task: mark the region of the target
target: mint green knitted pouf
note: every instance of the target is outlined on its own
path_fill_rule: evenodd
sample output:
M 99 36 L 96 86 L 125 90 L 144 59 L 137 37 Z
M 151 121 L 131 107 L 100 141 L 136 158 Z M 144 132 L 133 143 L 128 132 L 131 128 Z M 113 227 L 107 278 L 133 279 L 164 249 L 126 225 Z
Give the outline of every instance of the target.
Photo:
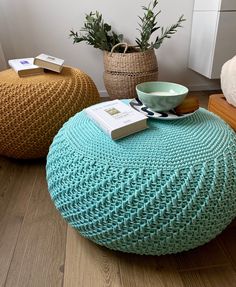
M 114 142 L 88 119 L 83 111 L 77 114 L 65 123 L 54 139 L 47 158 L 47 178 L 50 195 L 60 213 L 70 225 L 77 229 L 81 235 L 99 244 L 115 250 L 134 253 L 159 255 L 184 251 L 201 245 L 216 237 L 232 220 L 236 214 L 236 139 L 233 130 L 220 119 L 204 109 L 200 109 L 195 114 L 189 117 L 177 120 L 148 120 L 149 129 Z

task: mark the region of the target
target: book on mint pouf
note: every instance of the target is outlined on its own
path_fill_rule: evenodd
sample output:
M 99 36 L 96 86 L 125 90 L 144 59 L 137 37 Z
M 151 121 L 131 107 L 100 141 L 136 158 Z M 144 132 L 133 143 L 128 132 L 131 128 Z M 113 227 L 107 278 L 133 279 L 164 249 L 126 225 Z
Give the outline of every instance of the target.
M 103 102 L 92 106 L 85 109 L 85 111 L 88 117 L 102 130 L 114 140 L 119 139 L 148 128 L 147 123 L 147 117 L 134 109 L 120 100 L 113 100 L 111 101 Z

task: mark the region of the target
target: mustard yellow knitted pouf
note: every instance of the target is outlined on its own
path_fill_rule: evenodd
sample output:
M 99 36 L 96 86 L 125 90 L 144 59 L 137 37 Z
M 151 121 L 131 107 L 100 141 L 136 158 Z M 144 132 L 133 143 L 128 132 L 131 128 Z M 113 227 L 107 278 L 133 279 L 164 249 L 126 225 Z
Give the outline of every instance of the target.
M 78 69 L 68 67 L 64 67 L 60 74 L 50 72 L 36 76 L 21 78 L 11 69 L 0 72 L 0 155 L 10 156 L 9 157 L 26 159 L 29 158 L 38 158 L 46 155 L 53 138 L 61 127 L 70 117 L 84 108 L 98 102 L 99 96 L 96 86 L 89 76 Z

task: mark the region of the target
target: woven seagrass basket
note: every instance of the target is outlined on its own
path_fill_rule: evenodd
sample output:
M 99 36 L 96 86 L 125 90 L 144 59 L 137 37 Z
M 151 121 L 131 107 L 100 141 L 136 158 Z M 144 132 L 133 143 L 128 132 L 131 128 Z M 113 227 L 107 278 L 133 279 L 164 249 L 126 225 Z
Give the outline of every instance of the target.
M 144 82 L 150 81 L 154 81 L 158 80 L 158 66 L 156 56 L 153 48 L 144 52 L 140 52 L 137 48 L 133 48 L 125 43 L 119 43 L 112 48 L 111 52 L 104 51 L 104 83 L 107 91 L 111 99 L 122 98 L 136 98 L 136 92 L 135 88 L 137 84 Z M 120 45 L 125 45 L 124 53 L 115 53 L 114 50 Z M 127 53 L 127 49 L 130 47 L 132 48 L 132 52 Z

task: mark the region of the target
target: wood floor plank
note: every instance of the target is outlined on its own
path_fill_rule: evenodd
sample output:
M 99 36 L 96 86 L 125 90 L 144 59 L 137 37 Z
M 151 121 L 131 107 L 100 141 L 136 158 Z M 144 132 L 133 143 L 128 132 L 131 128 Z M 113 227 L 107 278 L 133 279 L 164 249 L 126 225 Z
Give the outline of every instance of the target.
M 184 286 L 181 278 L 176 268 L 175 260 L 173 256 L 143 256 L 139 255 L 129 254 L 120 253 L 119 260 L 119 264 L 121 280 L 124 286 L 133 287 L 143 287 L 141 286 L 150 287 L 182 287 Z
M 230 224 L 228 227 L 231 228 L 232 227 L 236 227 L 236 217 Z
M 184 287 L 180 276 L 175 267 L 175 263 L 173 257 L 169 256 L 164 256 L 160 257 L 154 256 L 142 256 L 112 251 L 99 246 L 80 236 L 77 231 L 68 226 L 65 268 L 64 287 L 81 286 L 91 287 L 89 286 L 103 287 L 108 286 L 121 287 L 153 287 L 157 286 L 174 287 Z
M 232 267 L 228 266 L 229 267 L 212 268 L 199 270 L 182 272 L 180 273 L 185 287 L 231 287 L 236 286 L 236 274 Z
M 23 223 L 19 234 L 17 243 L 7 277 L 5 287 L 53 287 L 62 286 L 64 272 L 63 272 L 65 255 L 66 233 L 66 224 L 61 218 L 59 214 L 56 210 L 50 198 L 47 188 L 45 177 L 45 173 L 44 164 L 40 164 L 38 167 L 37 175 L 33 191 L 30 200 L 28 209 L 24 217 Z
M 70 227 L 68 227 L 67 234 L 66 257 L 65 264 L 64 287 L 84 287 L 82 286 L 91 287 L 119 287 L 121 286 L 126 287 L 121 284 L 119 271 L 117 257 L 117 253 L 109 250 L 105 248 L 99 246 L 80 236 L 77 231 Z
M 19 183 L 20 183 L 22 187 L 21 181 L 24 180 L 24 176 L 27 180 L 27 177 L 31 180 L 34 173 L 34 171 L 32 171 L 29 177 L 27 173 L 25 173 L 25 169 L 26 167 L 23 163 L 23 165 L 19 162 L 12 160 L 6 158 L 0 157 L 0 222 L 2 219 L 6 214 L 7 210 L 11 210 L 14 206 L 16 204 L 15 197 L 19 195 L 19 193 L 21 198 L 21 196 L 20 192 L 24 191 L 24 189 L 20 188 Z M 20 206 L 22 205 L 18 205 L 18 209 Z
M 234 267 L 234 268 L 236 272 L 236 231 L 235 220 L 230 226 L 230 227 L 225 230 L 219 237 L 219 240 L 222 248 L 228 258 L 231 262 Z
M 12 175 L 16 172 L 16 168 L 13 167 L 7 159 L 0 157 L 0 222 L 6 212 L 8 205 L 9 202 L 12 195 L 11 188 L 12 190 L 11 185 L 13 184 Z
M 36 177 L 35 174 L 36 165 L 25 165 L 8 159 L 0 158 L 1 165 L 0 186 L 0 286 L 4 286 L 17 242 L 18 240 L 19 234 L 28 205 L 35 182 Z
M 180 253 L 175 255 L 175 259 L 178 267 L 177 267 L 179 271 L 188 271 L 197 269 L 201 269 L 220 266 L 225 266 L 230 265 L 230 262 L 225 254 L 222 250 L 219 244 L 217 239 L 215 239 L 204 245 L 189 251 Z

